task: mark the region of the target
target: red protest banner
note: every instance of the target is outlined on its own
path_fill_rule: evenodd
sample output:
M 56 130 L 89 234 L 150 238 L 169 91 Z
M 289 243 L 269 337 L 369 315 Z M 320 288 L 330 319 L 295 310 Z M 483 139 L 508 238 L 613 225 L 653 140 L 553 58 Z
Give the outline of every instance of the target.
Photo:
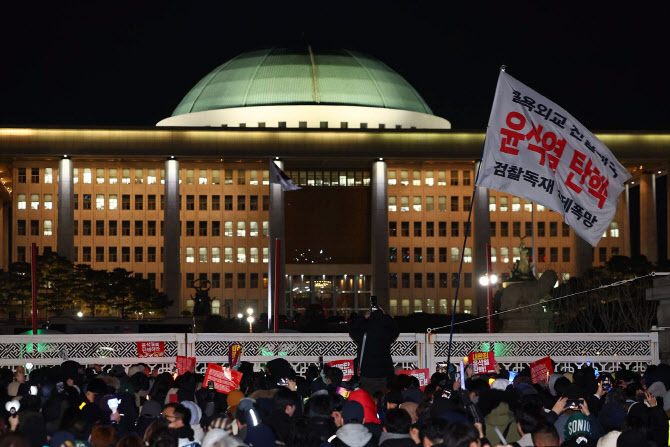
M 353 375 L 354 368 L 353 365 L 353 360 L 338 360 L 327 363 L 327 365 L 331 367 L 335 367 L 341 369 L 343 373 L 343 381 L 349 381 Z
M 178 374 L 181 375 L 189 371 L 193 372 L 195 368 L 196 361 L 196 357 L 176 356 L 176 365 Z
M 137 342 L 137 349 L 139 358 L 157 357 L 164 357 L 164 342 Z
M 406 370 L 398 371 L 398 374 L 402 374 L 414 376 L 419 380 L 420 388 L 423 391 L 426 386 L 430 383 L 430 373 L 428 368 L 424 368 L 426 369 Z
M 495 367 L 495 360 L 493 352 L 472 352 L 474 353 L 469 353 L 468 358 L 469 364 L 473 365 L 473 374 L 488 374 L 496 372 Z
M 549 376 L 553 373 L 553 368 L 550 357 L 545 357 L 535 362 L 530 365 L 531 371 L 531 378 L 533 384 L 537 384 L 541 382 L 548 381 Z
M 209 363 L 203 383 L 203 387 L 208 387 L 209 381 L 213 382 L 214 387 L 217 392 L 225 393 L 226 394 L 238 387 L 242 378 L 243 374 L 230 368 L 223 367 L 219 365 Z

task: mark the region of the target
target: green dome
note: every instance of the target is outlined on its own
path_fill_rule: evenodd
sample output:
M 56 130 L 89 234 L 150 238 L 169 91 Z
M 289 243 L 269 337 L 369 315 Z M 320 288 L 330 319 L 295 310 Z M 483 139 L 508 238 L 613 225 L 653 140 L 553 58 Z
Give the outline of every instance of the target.
M 430 108 L 409 83 L 385 64 L 367 55 L 347 50 L 331 50 L 312 53 L 308 47 L 301 49 L 275 48 L 244 53 L 219 66 L 196 84 L 176 108 L 172 116 L 204 111 L 231 108 L 276 105 L 339 105 L 360 106 L 406 110 L 432 115 Z

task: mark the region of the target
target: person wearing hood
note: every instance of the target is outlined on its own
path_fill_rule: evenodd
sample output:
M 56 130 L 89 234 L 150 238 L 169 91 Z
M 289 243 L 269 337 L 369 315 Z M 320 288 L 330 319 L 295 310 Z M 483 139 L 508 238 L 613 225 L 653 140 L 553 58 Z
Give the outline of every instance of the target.
M 181 404 L 189 410 L 191 414 L 189 424 L 193 430 L 195 440 L 202 444 L 202 441 L 205 435 L 203 428 L 200 424 L 200 420 L 202 415 L 202 411 L 198 405 L 191 401 L 182 401 Z
M 274 434 L 277 440 L 285 443 L 288 438 L 288 434 L 294 414 L 300 403 L 297 393 L 281 386 L 276 393 L 272 400 L 272 409 L 267 422 Z
M 322 443 L 328 440 L 336 432 L 337 428 L 332 417 L 332 409 L 330 396 L 326 393 L 315 396 L 312 396 L 307 403 L 307 415 L 310 421 L 310 429 L 314 439 L 318 439 Z
M 521 437 L 517 430 L 515 417 L 513 412 L 510 408 L 508 401 L 510 394 L 495 388 L 491 390 L 485 390 L 480 393 L 479 406 L 484 416 L 485 433 L 493 445 L 507 445 L 518 441 Z M 504 379 L 497 379 L 493 385 L 504 386 L 505 390 L 507 386 L 503 383 L 495 384 L 501 381 L 508 382 Z
M 409 413 L 403 409 L 395 408 L 387 412 L 383 430 L 379 442 L 379 447 L 413 447 L 416 445 L 411 436 L 410 431 L 412 423 Z
M 363 425 L 372 433 L 375 440 L 379 439 L 382 432 L 382 427 L 377 412 L 377 406 L 369 393 L 364 390 L 361 389 L 350 392 L 348 402 L 358 402 L 363 407 L 364 415 Z
M 167 420 L 169 429 L 173 436 L 177 437 L 178 443 L 178 447 L 200 447 L 200 443 L 195 439 L 193 430 L 190 425 L 191 415 L 190 410 L 181 404 L 174 403 L 170 403 L 163 408 L 162 417 Z
M 144 434 L 149 425 L 156 420 L 161 417 L 162 406 L 157 401 L 149 400 L 144 403 L 141 408 L 139 417 L 136 424 L 136 431 L 139 436 L 144 436 Z
M 329 443 L 322 444 L 322 447 L 330 446 L 335 447 L 371 447 L 376 446 L 373 435 L 370 432 L 366 427 L 359 423 L 347 423 L 338 429 L 335 434 L 329 439 Z

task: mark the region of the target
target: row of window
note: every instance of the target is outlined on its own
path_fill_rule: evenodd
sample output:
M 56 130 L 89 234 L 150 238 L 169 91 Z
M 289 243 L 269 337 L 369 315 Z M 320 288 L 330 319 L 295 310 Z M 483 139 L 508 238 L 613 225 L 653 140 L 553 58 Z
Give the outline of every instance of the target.
M 413 170 L 411 180 L 409 174 L 410 170 L 400 170 L 400 176 L 398 179 L 396 170 L 387 170 L 387 179 L 388 185 L 392 186 L 396 185 L 409 186 L 411 182 L 411 186 L 422 186 L 422 171 L 418 170 Z M 459 172 L 461 176 L 460 181 L 463 186 L 470 186 L 472 171 L 467 169 L 462 171 L 456 170 L 447 171 L 445 170 L 437 170 L 437 186 L 447 186 L 447 172 L 450 172 L 449 184 L 452 186 L 459 186 Z M 424 171 L 423 185 L 430 186 L 435 185 L 435 171 L 431 170 Z
M 223 284 L 221 280 L 222 278 L 222 273 L 213 273 L 208 277 L 208 273 L 198 273 L 197 279 L 202 280 L 210 280 L 212 289 L 225 288 L 236 288 L 240 289 L 247 288 L 254 289 L 262 287 L 267 289 L 268 285 L 268 274 L 266 273 L 258 274 L 260 273 L 239 273 L 235 274 L 231 273 L 223 273 Z M 192 288 L 196 279 L 196 274 L 194 273 L 185 273 L 186 288 Z M 236 287 L 233 281 L 236 275 Z M 244 312 L 246 315 L 246 307 L 244 307 Z M 259 279 L 263 281 L 259 284 Z
M 303 186 L 314 186 L 318 187 L 323 186 L 370 186 L 370 171 L 366 170 L 326 170 L 321 170 L 313 171 L 301 170 L 299 171 L 286 171 L 286 173 L 293 181 L 296 185 Z
M 391 273 L 389 277 L 389 288 L 448 288 L 449 283 L 453 289 L 458 287 L 458 273 L 438 273 L 440 274 L 432 273 L 400 273 Z M 463 273 L 463 287 L 468 288 L 472 287 L 473 273 Z M 413 276 L 413 285 L 410 285 L 410 280 Z M 400 284 L 398 282 L 400 275 Z
M 505 196 L 496 197 L 491 195 L 489 198 L 489 204 L 488 208 L 490 212 L 494 212 L 499 209 L 500 212 L 505 212 L 509 211 L 509 197 Z M 512 198 L 512 206 L 511 208 L 513 212 L 521 211 L 521 198 L 514 196 Z M 532 212 L 532 202 L 526 199 L 523 199 L 523 210 L 528 212 Z M 539 212 L 543 212 L 547 209 L 542 205 L 536 203 L 536 210 Z M 499 200 L 499 206 L 498 208 L 496 201 Z
M 411 210 L 420 212 L 425 209 L 426 212 L 435 211 L 435 196 L 412 196 Z M 400 196 L 400 203 L 398 208 L 398 196 L 388 196 L 388 208 L 389 212 L 395 212 L 397 211 L 406 212 L 410 211 L 410 196 Z M 450 196 L 449 211 L 469 211 L 471 204 L 471 196 L 464 196 L 461 198 L 458 196 Z M 438 196 L 437 207 L 437 211 L 447 211 L 447 196 Z M 425 205 L 422 204 L 425 198 Z
M 425 307 L 425 311 L 429 313 L 436 313 L 435 305 L 437 301 L 439 304 L 438 313 L 447 314 L 449 313 L 450 306 L 453 305 L 453 299 L 442 299 L 436 300 L 430 298 L 424 299 L 399 299 L 401 300 L 393 299 L 390 300 L 390 311 L 392 315 L 408 315 L 410 312 L 410 304 L 413 300 L 413 312 L 423 312 Z M 472 299 L 460 299 L 457 303 L 456 312 L 459 313 L 471 313 L 472 307 Z
M 411 258 L 416 263 L 420 263 L 424 261 L 424 252 L 422 247 L 415 247 L 413 250 L 413 258 L 410 257 L 410 247 L 401 247 L 400 261 L 404 263 L 409 263 Z M 425 262 L 431 263 L 435 262 L 435 247 L 427 247 L 425 251 Z M 398 251 L 397 247 L 389 247 L 389 262 L 394 263 L 398 263 Z M 438 262 L 447 262 L 447 247 L 438 247 Z M 460 262 L 460 249 L 457 247 L 451 247 L 451 262 Z M 469 246 L 464 249 L 464 263 L 472 263 L 472 250 Z
M 137 168 L 133 169 L 127 168 L 73 168 L 73 180 L 75 184 L 79 183 L 80 175 L 83 184 L 92 184 L 95 175 L 95 184 L 119 184 L 119 173 L 122 184 L 157 184 L 159 180 L 162 185 L 165 180 L 165 169 L 151 168 L 147 169 Z M 208 184 L 217 185 L 223 184 L 252 185 L 269 185 L 269 171 L 265 170 L 223 169 L 181 169 L 180 183 L 191 184 L 196 184 L 196 172 L 197 174 L 197 184 L 204 185 Z M 30 182 L 34 184 L 40 184 L 40 168 L 18 168 L 17 183 L 27 183 L 28 173 L 30 173 Z M 48 184 L 53 183 L 54 168 L 42 168 L 43 183 Z M 222 183 L 221 175 L 222 171 L 224 176 Z
M 197 247 L 198 263 L 207 263 L 209 259 L 208 252 L 208 247 Z M 223 263 L 234 263 L 234 247 L 224 247 L 223 256 Z M 247 263 L 246 247 L 236 247 L 236 259 L 237 263 Z M 221 255 L 221 247 L 211 247 L 211 263 L 218 263 L 222 262 Z M 186 263 L 195 263 L 196 257 L 196 247 L 186 247 Z M 259 248 L 251 247 L 249 250 L 249 263 L 259 263 Z M 261 249 L 263 263 L 268 263 L 269 255 L 267 246 Z
M 86 210 L 119 210 L 119 194 L 95 194 L 82 194 L 81 209 Z M 133 196 L 125 194 L 121 196 L 120 210 L 157 210 L 157 195 L 146 195 L 138 194 Z M 248 211 L 259 211 L 259 195 L 254 195 L 246 196 L 237 194 L 235 206 L 234 201 L 235 196 L 226 194 L 223 198 L 223 211 L 246 211 L 248 202 Z M 198 195 L 197 200 L 197 209 L 203 211 L 211 210 L 218 211 L 222 209 L 221 195 Z M 28 208 L 27 194 L 21 192 L 17 197 L 17 207 L 20 211 Z M 54 208 L 53 201 L 55 197 L 51 194 L 43 194 L 43 204 L 44 210 L 50 210 Z M 40 194 L 30 194 L 30 210 L 40 210 Z M 186 195 L 186 205 L 185 210 L 196 210 L 196 195 Z M 262 211 L 269 211 L 269 195 L 262 195 Z M 74 194 L 74 210 L 80 209 L 79 194 Z M 160 194 L 160 211 L 165 209 L 165 196 Z M 179 209 L 182 210 L 182 195 L 179 197 Z
M 413 222 L 411 234 L 415 237 L 422 237 L 423 233 L 422 229 L 425 223 L 425 237 L 435 237 L 435 222 L 429 221 L 427 222 Z M 402 237 L 410 237 L 410 222 L 406 221 L 400 222 L 400 234 L 398 234 L 398 226 L 396 221 L 389 221 L 389 237 L 395 237 L 399 235 Z M 438 224 L 438 237 L 447 237 L 448 233 L 447 229 L 448 229 L 446 221 L 440 221 Z M 450 230 L 449 234 L 453 237 L 459 237 L 460 231 L 459 229 L 461 224 L 459 222 L 453 221 L 450 226 Z M 468 222 L 463 222 L 463 235 L 468 227 Z

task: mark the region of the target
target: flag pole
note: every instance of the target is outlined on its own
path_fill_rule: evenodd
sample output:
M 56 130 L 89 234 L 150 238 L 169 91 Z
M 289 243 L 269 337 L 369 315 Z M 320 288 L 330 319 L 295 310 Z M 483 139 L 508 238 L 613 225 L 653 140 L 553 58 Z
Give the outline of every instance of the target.
M 464 259 L 464 253 L 466 246 L 468 235 L 470 232 L 472 212 L 476 195 L 477 181 L 481 168 L 486 141 L 485 139 L 482 149 L 482 154 L 475 178 L 472 197 L 469 210 L 463 241 L 459 268 L 458 279 L 452 310 L 452 315 L 448 348 L 447 363 L 449 369 L 450 364 L 454 332 L 456 308 L 458 301 L 458 297 L 461 285 L 461 278 Z

